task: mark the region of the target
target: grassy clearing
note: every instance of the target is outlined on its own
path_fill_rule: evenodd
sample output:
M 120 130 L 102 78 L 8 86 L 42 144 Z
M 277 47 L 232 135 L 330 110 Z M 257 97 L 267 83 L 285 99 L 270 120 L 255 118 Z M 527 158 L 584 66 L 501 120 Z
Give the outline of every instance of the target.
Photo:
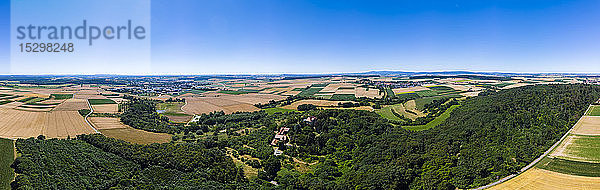
M 51 94 L 51 98 L 52 97 L 57 100 L 60 100 L 73 98 L 73 94 Z
M 600 106 L 592 106 L 586 114 L 586 115 L 591 116 L 600 116 Z
M 91 105 L 95 105 L 112 104 L 117 104 L 116 102 L 110 99 L 88 99 L 88 100 Z
M 291 112 L 295 112 L 296 110 L 281 108 L 277 108 L 278 107 L 274 108 L 268 108 L 264 109 L 265 112 L 270 115 L 277 113 L 284 113 Z
M 594 177 L 600 177 L 600 163 L 593 163 L 574 161 L 558 158 L 550 158 L 546 157 L 536 164 L 536 167 L 565 174 Z
M 430 122 L 424 125 L 410 126 L 403 126 L 403 128 L 413 131 L 417 131 L 426 130 L 434 127 L 437 126 L 447 119 L 452 111 L 457 108 L 461 106 L 459 105 L 452 105 L 452 106 L 439 116 Z
M 157 110 L 165 110 L 165 113 L 173 113 L 182 112 L 180 107 L 184 105 L 184 103 L 178 102 L 173 102 L 171 103 L 159 103 L 157 106 Z
M 384 118 L 391 120 L 400 121 L 402 121 L 402 119 L 398 117 L 394 114 L 392 110 L 394 107 L 395 106 L 399 106 L 397 105 L 399 104 L 395 105 L 384 107 L 379 110 L 376 111 L 376 113 L 377 113 Z
M 14 160 L 14 152 L 13 141 L 8 139 L 1 139 L 0 137 L 0 189 L 10 189 L 10 182 L 13 180 L 14 176 L 14 172 L 12 168 L 10 166 Z

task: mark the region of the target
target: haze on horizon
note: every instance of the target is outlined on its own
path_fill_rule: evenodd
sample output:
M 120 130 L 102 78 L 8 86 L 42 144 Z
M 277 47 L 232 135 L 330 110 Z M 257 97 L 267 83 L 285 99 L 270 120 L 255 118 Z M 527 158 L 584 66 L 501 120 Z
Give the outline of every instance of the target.
M 545 1 L 541 0 L 523 1 L 512 0 L 502 1 L 453 0 L 449 1 L 303 1 L 296 0 L 286 1 L 265 0 L 253 1 L 232 0 L 224 1 L 201 1 L 185 0 L 179 1 L 151 0 L 151 73 L 146 74 L 206 74 L 323 73 L 358 72 L 378 70 L 425 71 L 454 71 L 458 70 L 510 72 L 564 72 L 595 73 L 600 72 L 600 25 L 596 24 L 600 16 L 600 1 L 588 0 L 560 1 Z M 0 22 L 0 64 L 0 73 L 8 73 L 10 15 L 1 10 Z M 70 68 L 71 74 L 114 74 L 99 70 L 90 71 L 83 68 Z M 2 10 L 10 9 L 9 2 L 3 1 L 0 5 Z M 32 67 L 31 74 L 50 74 Z M 137 72 L 126 70 L 122 74 Z

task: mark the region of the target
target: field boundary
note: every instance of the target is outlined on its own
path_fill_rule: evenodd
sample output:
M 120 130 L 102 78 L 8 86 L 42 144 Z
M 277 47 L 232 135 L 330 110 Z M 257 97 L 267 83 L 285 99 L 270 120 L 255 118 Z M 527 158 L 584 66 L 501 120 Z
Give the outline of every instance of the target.
M 472 189 L 476 190 L 479 190 L 486 189 L 504 182 L 513 178 L 524 172 L 534 166 L 551 152 L 568 136 L 578 123 L 582 121 L 583 118 L 592 106 L 593 105 L 588 105 L 588 107 L 581 117 L 578 120 L 566 133 L 543 154 L 532 162 L 526 166 L 521 169 L 517 174 L 512 174 L 503 178 L 499 180 L 486 185 L 475 188 Z
M 89 101 L 90 100 L 85 101 L 87 102 L 89 109 L 90 107 L 90 111 L 84 118 L 84 119 L 89 126 L 97 133 L 100 133 L 92 124 L 88 119 L 88 118 L 93 112 L 94 111 Z

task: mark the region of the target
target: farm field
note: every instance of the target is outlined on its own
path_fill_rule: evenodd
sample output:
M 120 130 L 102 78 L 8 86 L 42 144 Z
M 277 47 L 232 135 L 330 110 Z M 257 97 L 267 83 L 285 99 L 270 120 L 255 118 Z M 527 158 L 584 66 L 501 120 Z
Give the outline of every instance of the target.
M 575 161 L 589 162 L 600 163 L 600 136 L 591 136 L 573 135 L 569 135 L 564 141 L 561 145 L 557 147 L 550 156 L 562 158 Z
M 60 100 L 73 98 L 73 94 L 51 94 L 51 98 L 52 97 L 57 100 Z
M 82 109 L 89 109 L 88 105 L 86 100 L 82 99 L 67 99 L 62 103 L 58 105 L 54 108 L 54 111 L 76 111 Z
M 494 186 L 488 189 L 494 190 L 509 189 L 531 190 L 544 189 L 564 189 L 583 190 L 587 190 L 600 189 L 600 178 L 596 177 L 590 177 L 570 175 L 536 168 L 533 168 L 528 170 L 514 178 L 508 181 Z
M 281 113 L 297 111 L 292 109 L 278 108 L 265 108 L 267 109 L 263 109 L 267 114 L 271 115 L 277 113 Z
M 95 113 L 118 113 L 118 104 L 102 104 L 98 105 L 92 105 L 92 107 Z
M 262 94 L 250 93 L 252 94 L 232 95 L 217 95 L 213 97 L 185 97 L 187 104 L 182 107 L 184 113 L 189 115 L 198 114 L 208 113 L 216 111 L 223 111 L 227 114 L 237 112 L 249 112 L 261 110 L 253 105 L 259 103 L 263 104 L 267 103 L 272 100 L 282 100 L 286 98 L 283 96 L 267 94 Z
M 112 104 L 117 104 L 116 102 L 110 99 L 88 99 L 88 100 L 91 105 L 95 105 Z
M 108 137 L 119 139 L 130 142 L 140 144 L 163 143 L 171 141 L 171 135 L 164 133 L 154 133 L 132 128 L 132 127 L 122 124 L 119 120 L 119 118 L 97 117 L 89 117 L 90 120 L 99 131 L 104 135 Z
M 600 135 L 600 117 L 588 116 L 582 116 L 581 121 L 577 123 L 571 132 L 572 134 L 583 135 Z
M 94 130 L 90 127 L 87 124 L 77 111 L 62 111 L 40 112 L 36 112 L 24 111 L 12 109 L 0 108 L 0 122 L 0 133 L 0 137 L 7 138 L 21 138 L 36 137 L 39 135 L 43 135 L 50 138 L 61 138 L 74 137 L 79 134 L 85 134 L 94 133 Z
M 394 112 L 410 119 L 413 120 L 419 117 L 423 117 L 427 115 L 422 112 L 417 110 L 414 110 L 414 106 L 413 109 L 408 109 L 407 106 L 410 103 L 408 102 L 404 104 L 397 104 L 384 107 L 376 112 L 386 119 L 395 120 L 402 120 L 394 114 Z M 414 100 L 413 103 L 414 105 Z
M 586 114 L 586 115 L 591 116 L 600 116 L 600 106 L 596 105 L 592 105 L 589 110 Z
M 10 189 L 10 183 L 14 178 L 14 174 L 15 176 L 13 169 L 9 166 L 12 164 L 15 157 L 15 152 L 13 144 L 13 140 L 0 138 L 0 189 Z

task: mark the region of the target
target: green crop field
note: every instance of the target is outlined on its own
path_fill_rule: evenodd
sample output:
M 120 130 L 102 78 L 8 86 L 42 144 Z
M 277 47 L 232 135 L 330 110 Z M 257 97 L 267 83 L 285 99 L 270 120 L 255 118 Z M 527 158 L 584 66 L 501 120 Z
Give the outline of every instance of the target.
M 546 157 L 536 164 L 536 167 L 544 169 L 561 173 L 581 176 L 600 177 L 600 163 L 594 163 L 574 161 L 558 158 L 550 158 Z
M 451 112 L 455 109 L 461 106 L 459 105 L 452 105 L 452 106 L 439 116 L 430 122 L 424 125 L 410 126 L 403 126 L 403 128 L 414 131 L 419 131 L 429 129 L 434 127 L 437 126 L 443 122 L 449 117 Z
M 600 106 L 593 105 L 595 106 L 590 107 L 589 111 L 586 114 L 586 115 L 591 116 L 600 116 Z
M 4 139 L 0 138 L 0 189 L 10 189 L 10 183 L 13 179 L 14 178 L 14 174 L 13 170 L 10 166 L 12 163 L 14 159 L 14 152 L 13 141 L 8 139 Z
M 54 99 L 60 100 L 65 99 L 69 99 L 73 97 L 73 94 L 51 94 L 52 97 L 54 97 Z
M 332 100 L 343 101 L 348 101 L 355 100 L 356 98 L 354 94 L 335 94 L 330 98 L 328 99 Z
M 420 91 L 414 92 L 421 97 L 427 97 L 436 96 L 439 94 L 434 91 L 430 90 L 422 90 L 424 91 Z
M 313 87 L 306 89 L 302 91 L 302 92 L 297 95 L 299 97 L 312 97 L 318 92 L 324 88 L 321 87 Z
M 270 115 L 277 113 L 283 113 L 292 112 L 296 112 L 296 110 L 281 108 L 277 108 L 278 107 L 274 108 L 268 108 L 264 109 L 265 112 Z
M 95 105 L 110 104 L 116 104 L 116 102 L 110 99 L 88 99 L 88 100 L 91 105 Z
M 323 83 L 321 84 L 314 84 L 310 86 L 312 87 L 325 87 L 329 85 L 328 83 Z
M 569 157 L 564 158 L 567 159 L 574 160 L 576 161 L 580 161 L 595 162 L 600 163 L 600 136 L 592 136 L 574 135 L 574 139 L 566 148 L 566 152 Z

